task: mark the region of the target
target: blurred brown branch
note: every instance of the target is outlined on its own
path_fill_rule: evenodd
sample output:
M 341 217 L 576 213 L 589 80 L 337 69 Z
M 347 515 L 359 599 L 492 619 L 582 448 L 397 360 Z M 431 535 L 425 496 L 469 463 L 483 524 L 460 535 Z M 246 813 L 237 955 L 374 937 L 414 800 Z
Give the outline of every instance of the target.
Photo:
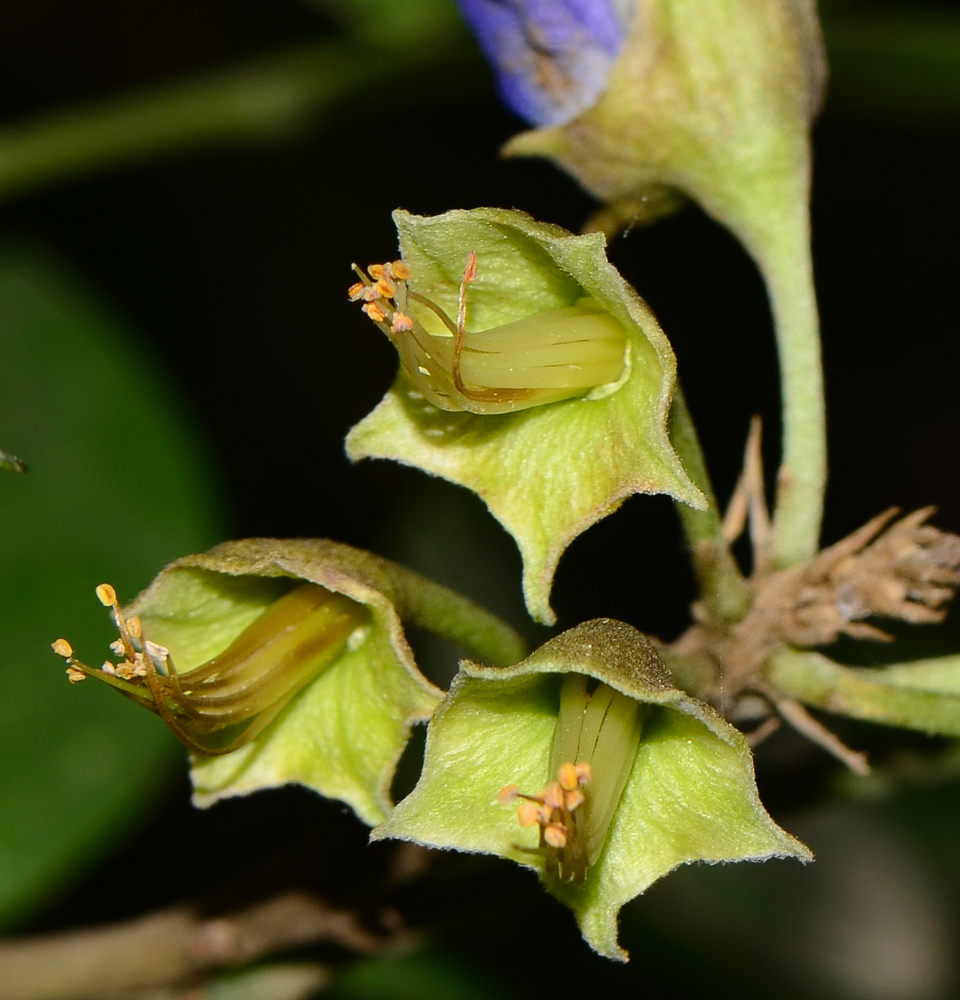
M 180 906 L 151 913 L 126 922 L 0 942 L 0 1000 L 81 1000 L 181 984 L 186 988 L 204 973 L 217 968 L 240 966 L 267 955 L 318 942 L 332 942 L 354 952 L 373 952 L 395 938 L 376 936 L 365 929 L 354 912 L 331 908 L 315 897 L 294 891 L 217 918 L 204 916 L 192 907 Z

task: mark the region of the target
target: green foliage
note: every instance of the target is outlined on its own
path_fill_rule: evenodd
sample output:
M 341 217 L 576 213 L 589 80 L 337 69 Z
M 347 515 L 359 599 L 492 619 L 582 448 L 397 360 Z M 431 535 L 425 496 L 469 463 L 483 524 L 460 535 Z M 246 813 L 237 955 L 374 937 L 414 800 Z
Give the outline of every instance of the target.
M 197 443 L 156 367 L 132 343 L 131 332 L 57 262 L 32 248 L 7 246 L 0 250 L 0 420 L 5 442 L 28 459 L 28 475 L 0 477 L 0 748 L 0 923 L 9 925 L 27 916 L 109 849 L 153 799 L 175 759 L 174 746 L 159 723 L 117 699 L 68 685 L 49 642 L 68 633 L 95 647 L 109 639 L 109 626 L 89 614 L 94 585 L 107 578 L 132 591 L 144 585 L 157 566 L 185 549 L 203 545 L 221 530 L 214 495 Z
M 333 1000 L 449 1000 L 452 996 L 462 1000 L 512 1000 L 513 993 L 505 993 L 503 984 L 490 982 L 476 970 L 436 952 L 428 951 L 415 954 L 371 958 L 355 962 L 333 983 L 327 995 Z

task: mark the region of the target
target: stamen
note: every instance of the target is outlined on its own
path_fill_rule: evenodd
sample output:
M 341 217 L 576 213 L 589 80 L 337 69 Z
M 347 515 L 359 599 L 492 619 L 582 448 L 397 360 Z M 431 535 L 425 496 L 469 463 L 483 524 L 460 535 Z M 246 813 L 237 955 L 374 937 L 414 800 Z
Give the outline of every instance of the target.
M 381 326 L 399 352 L 402 365 L 426 400 L 442 410 L 481 413 L 501 413 L 580 396 L 602 386 L 616 386 L 624 375 L 628 361 L 628 340 L 625 328 L 595 301 L 586 297 L 571 305 L 534 314 L 496 328 L 473 332 L 467 329 L 468 287 L 477 280 L 478 262 L 476 251 L 469 252 L 460 283 L 456 323 L 437 303 L 408 287 L 412 269 L 402 260 L 368 266 L 367 273 L 352 265 L 360 280 L 347 290 L 352 301 L 364 301 L 363 311 Z
M 566 847 L 568 843 L 568 832 L 565 826 L 561 823 L 551 823 L 546 825 L 543 831 L 543 838 L 550 847 L 557 849 L 562 849 Z
M 396 286 L 393 284 L 384 276 L 384 277 L 379 278 L 374 287 L 385 299 L 393 299 L 396 294 Z
M 519 785 L 514 784 L 509 784 L 499 791 L 497 797 L 498 801 L 503 804 L 512 804 L 520 795 Z M 62 643 L 65 640 L 57 640 Z M 68 654 L 60 654 L 63 655 L 70 655 Z
M 583 881 L 586 865 L 578 845 L 579 815 L 575 812 L 583 806 L 585 799 L 580 787 L 590 783 L 589 770 L 581 768 L 571 762 L 565 762 L 557 770 L 558 780 L 550 783 L 536 795 L 523 794 L 515 784 L 506 785 L 496 796 L 505 805 L 523 799 L 517 810 L 517 820 L 521 827 L 540 826 L 540 852 L 545 854 L 548 871 L 560 871 L 565 880 Z M 572 787 L 565 788 L 565 783 Z
M 384 311 L 374 302 L 370 302 L 362 307 L 362 311 L 367 314 L 370 318 L 376 322 L 384 322 L 386 318 Z
M 497 799 L 506 805 L 522 799 L 516 814 L 521 827 L 540 825 L 540 842 L 537 852 L 545 858 L 547 873 L 557 873 L 564 881 L 583 882 L 589 866 L 598 860 L 622 792 L 634 764 L 645 717 L 646 707 L 605 684 L 593 682 L 585 676 L 571 672 L 563 679 L 552 757 L 555 779 L 535 795 L 526 795 L 514 783 L 503 787 Z
M 108 583 L 97 587 L 97 596 L 111 611 L 121 636 L 109 646 L 123 660 L 116 664 L 107 662 L 97 671 L 74 659 L 71 645 L 62 638 L 53 643 L 54 652 L 67 659 L 69 680 L 73 683 L 94 675 L 157 714 L 192 751 L 209 756 L 229 753 L 258 736 L 301 688 L 340 655 L 354 631 L 368 620 L 364 606 L 315 584 L 303 583 L 275 602 L 217 657 L 183 674 L 178 673 L 167 648 L 146 638 L 139 616 L 124 617 L 118 605 L 115 591 Z
M 395 313 L 391 329 L 393 333 L 408 332 L 413 329 L 413 322 L 410 317 L 399 311 Z
M 527 827 L 535 825 L 541 822 L 542 816 L 540 808 L 533 802 L 529 801 L 524 801 L 518 808 L 518 821 L 522 827 Z

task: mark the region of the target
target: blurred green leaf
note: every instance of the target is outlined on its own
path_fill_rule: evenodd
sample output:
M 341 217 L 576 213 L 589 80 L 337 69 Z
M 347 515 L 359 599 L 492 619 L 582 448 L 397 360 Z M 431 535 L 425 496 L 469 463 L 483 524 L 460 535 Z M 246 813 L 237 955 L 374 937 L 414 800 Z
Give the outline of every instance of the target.
M 145 585 L 165 561 L 207 545 L 221 529 L 211 481 L 186 418 L 160 373 L 137 347 L 130 332 L 57 263 L 36 249 L 0 248 L 0 420 L 5 444 L 30 457 L 30 475 L 0 478 L 0 926 L 22 919 L 107 851 L 149 801 L 176 754 L 176 743 L 159 721 L 91 685 L 69 686 L 49 643 L 60 636 L 105 653 L 113 631 L 92 590 L 106 579 L 130 596 Z
M 492 983 L 478 975 L 477 971 L 447 956 L 428 952 L 395 957 L 378 957 L 351 963 L 325 995 L 332 1000 L 435 1000 L 511 1000 L 513 994 L 505 992 L 501 985 Z
M 367 38 L 379 47 L 387 48 L 423 50 L 424 42 L 428 40 L 432 43 L 468 40 L 468 33 L 454 0 L 403 0 L 403 4 L 390 0 L 301 0 L 308 6 L 332 18 L 357 36 Z
M 830 66 L 828 110 L 909 125 L 952 126 L 960 125 L 960 13 L 913 4 L 874 6 L 843 3 L 836 12 L 824 11 L 824 30 Z
M 50 111 L 22 122 L 6 123 L 0 130 L 0 199 L 65 179 L 200 149 L 281 139 L 296 135 L 398 69 L 394 63 L 368 48 L 339 38 L 324 38 L 258 57 L 238 66 L 221 68 L 136 89 L 83 105 Z

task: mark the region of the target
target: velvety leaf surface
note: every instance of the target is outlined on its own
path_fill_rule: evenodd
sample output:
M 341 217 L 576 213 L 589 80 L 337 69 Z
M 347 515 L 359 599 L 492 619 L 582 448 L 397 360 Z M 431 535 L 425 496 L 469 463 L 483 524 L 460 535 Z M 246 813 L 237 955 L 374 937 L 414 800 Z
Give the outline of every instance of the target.
M 0 925 L 22 919 L 108 850 L 153 796 L 176 757 L 176 744 L 157 719 L 91 685 L 70 686 L 49 644 L 59 636 L 104 653 L 112 631 L 92 592 L 105 579 L 130 593 L 140 588 L 173 556 L 207 544 L 221 531 L 211 484 L 194 437 L 164 377 L 139 349 L 133 334 L 55 261 L 35 249 L 0 249 L 0 439 L 30 466 L 27 476 L 0 475 L 0 889 Z
M 606 260 L 602 235 L 575 236 L 514 211 L 478 208 L 429 218 L 395 212 L 403 257 L 412 270 L 410 286 L 456 316 L 459 282 L 468 252 L 477 251 L 479 276 L 469 290 L 470 329 L 485 330 L 545 311 L 573 306 L 583 296 L 593 297 L 626 328 L 630 346 L 628 375 L 615 390 L 605 387 L 588 395 L 511 413 L 490 415 L 440 411 L 423 401 L 403 371 L 380 405 L 349 433 L 346 450 L 352 459 L 375 457 L 395 459 L 474 490 L 516 540 L 524 561 L 524 595 L 531 615 L 542 622 L 552 623 L 549 594 L 557 562 L 572 540 L 634 493 L 665 493 L 699 508 L 705 502 L 683 469 L 667 437 L 666 422 L 675 383 L 675 359 L 669 344 L 648 308 Z
M 585 939 L 602 955 L 626 959 L 617 942 L 617 915 L 622 905 L 679 864 L 695 861 L 718 862 L 792 856 L 808 861 L 809 851 L 772 821 L 757 796 L 751 755 L 742 735 L 706 706 L 673 687 L 651 644 L 628 625 L 597 619 L 555 638 L 516 667 L 498 670 L 463 662 L 461 673 L 430 723 L 423 774 L 415 790 L 373 834 L 374 838 L 397 837 L 441 847 L 495 854 L 539 870 L 547 888 L 574 911 Z M 655 706 L 644 728 L 639 750 L 600 856 L 580 886 L 544 873 L 542 857 L 528 852 L 538 845 L 538 828 L 520 828 L 514 806 L 501 805 L 496 798 L 499 789 L 514 783 L 533 793 L 553 777 L 548 772 L 562 674 L 573 671 L 591 676 L 642 702 Z

